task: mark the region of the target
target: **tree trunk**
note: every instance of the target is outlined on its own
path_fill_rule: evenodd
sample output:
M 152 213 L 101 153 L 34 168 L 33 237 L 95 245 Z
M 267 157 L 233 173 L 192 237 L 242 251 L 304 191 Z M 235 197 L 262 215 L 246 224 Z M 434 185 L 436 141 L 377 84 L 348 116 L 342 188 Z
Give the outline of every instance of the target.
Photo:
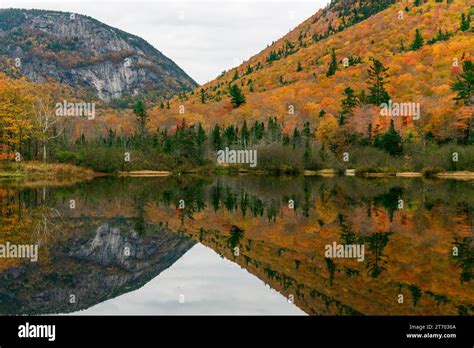
M 47 154 L 46 149 L 46 143 L 43 143 L 43 163 L 46 163 Z

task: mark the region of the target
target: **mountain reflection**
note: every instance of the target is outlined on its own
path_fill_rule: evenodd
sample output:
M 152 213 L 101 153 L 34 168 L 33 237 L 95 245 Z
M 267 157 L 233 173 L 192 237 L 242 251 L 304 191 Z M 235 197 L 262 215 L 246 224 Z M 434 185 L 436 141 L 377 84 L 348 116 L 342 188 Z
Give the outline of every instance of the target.
M 181 176 L 176 178 L 100 178 L 70 186 L 40 187 L 0 183 L 0 243 L 39 244 L 39 261 L 0 258 L 0 314 L 70 313 L 85 309 L 140 288 L 169 269 L 197 243 L 204 245 L 267 284 L 309 315 L 473 315 L 474 294 L 472 281 L 474 246 L 472 214 L 474 199 L 472 182 L 381 179 L 294 177 L 234 176 L 201 177 Z M 325 257 L 325 245 L 340 244 L 359 244 L 365 247 L 365 260 Z M 249 298 L 247 305 L 255 304 L 260 298 Z M 182 283 L 197 281 L 183 277 Z

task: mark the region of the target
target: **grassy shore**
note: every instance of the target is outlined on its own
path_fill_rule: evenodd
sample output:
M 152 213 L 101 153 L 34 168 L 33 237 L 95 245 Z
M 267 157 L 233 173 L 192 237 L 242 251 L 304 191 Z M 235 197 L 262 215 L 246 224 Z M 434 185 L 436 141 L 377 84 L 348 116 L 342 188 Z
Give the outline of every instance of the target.
M 46 163 L 35 161 L 27 161 L 23 162 L 8 162 L 0 163 L 0 178 L 21 179 L 32 179 L 61 178 L 66 178 L 89 179 L 101 175 L 89 169 L 75 166 L 74 165 L 58 163 Z
M 348 169 L 343 173 L 339 173 L 333 169 L 324 169 L 317 171 L 311 171 L 305 170 L 304 173 L 305 176 L 335 176 L 339 174 L 349 176 L 370 177 L 374 178 L 381 177 L 391 177 L 414 178 L 424 177 L 427 178 L 451 179 L 464 180 L 474 180 L 474 172 L 468 171 L 460 171 L 438 172 L 434 173 L 428 172 L 406 172 L 384 171 L 372 172 L 362 171 L 358 169 Z
M 342 169 L 305 170 L 299 171 L 292 168 L 285 167 L 275 170 L 275 168 L 259 170 L 240 167 L 226 166 L 217 165 L 216 167 L 208 166 L 191 170 L 179 172 L 185 174 L 207 173 L 222 174 L 248 174 L 271 175 L 295 175 L 302 174 L 306 176 L 333 176 L 340 175 L 366 177 L 403 177 L 407 178 L 420 177 L 445 179 L 474 180 L 474 171 L 437 171 L 407 172 L 391 170 L 367 170 L 367 168 L 361 168 L 341 170 Z M 52 180 L 67 181 L 79 181 L 88 180 L 98 176 L 109 175 L 115 175 L 98 173 L 90 169 L 62 163 L 46 163 L 35 161 L 26 161 L 24 162 L 0 162 L 0 179 L 20 180 L 25 179 L 29 181 L 48 181 Z M 169 171 L 159 171 L 144 170 L 140 171 L 126 171 L 114 174 L 120 176 L 141 177 L 168 176 L 179 173 Z

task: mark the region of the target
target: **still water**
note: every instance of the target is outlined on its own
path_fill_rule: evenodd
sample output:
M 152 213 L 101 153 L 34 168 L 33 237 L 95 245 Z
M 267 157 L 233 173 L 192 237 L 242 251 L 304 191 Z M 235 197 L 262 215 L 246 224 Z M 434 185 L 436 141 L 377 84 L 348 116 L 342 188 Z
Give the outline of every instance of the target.
M 385 179 L 243 176 L 180 176 L 165 178 L 99 178 L 83 183 L 41 182 L 21 183 L 0 180 L 0 245 L 38 245 L 38 258 L 35 263 L 29 258 L 0 257 L 0 314 L 144 314 L 179 314 L 341 315 L 472 315 L 474 311 L 474 221 L 474 182 L 389 178 Z M 329 255 L 327 249 L 339 245 L 360 247 L 363 253 L 358 259 L 347 254 Z

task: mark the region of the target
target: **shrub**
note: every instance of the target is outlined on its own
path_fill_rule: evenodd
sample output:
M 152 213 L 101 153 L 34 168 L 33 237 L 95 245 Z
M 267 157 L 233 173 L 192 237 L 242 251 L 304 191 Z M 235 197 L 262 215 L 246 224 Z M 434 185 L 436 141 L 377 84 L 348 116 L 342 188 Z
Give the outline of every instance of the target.
M 257 165 L 257 169 L 279 173 L 297 173 L 303 171 L 303 166 L 302 162 L 303 156 L 303 151 L 299 149 L 294 149 L 275 143 L 272 144 L 259 146 L 257 148 L 257 156 L 258 160 Z

